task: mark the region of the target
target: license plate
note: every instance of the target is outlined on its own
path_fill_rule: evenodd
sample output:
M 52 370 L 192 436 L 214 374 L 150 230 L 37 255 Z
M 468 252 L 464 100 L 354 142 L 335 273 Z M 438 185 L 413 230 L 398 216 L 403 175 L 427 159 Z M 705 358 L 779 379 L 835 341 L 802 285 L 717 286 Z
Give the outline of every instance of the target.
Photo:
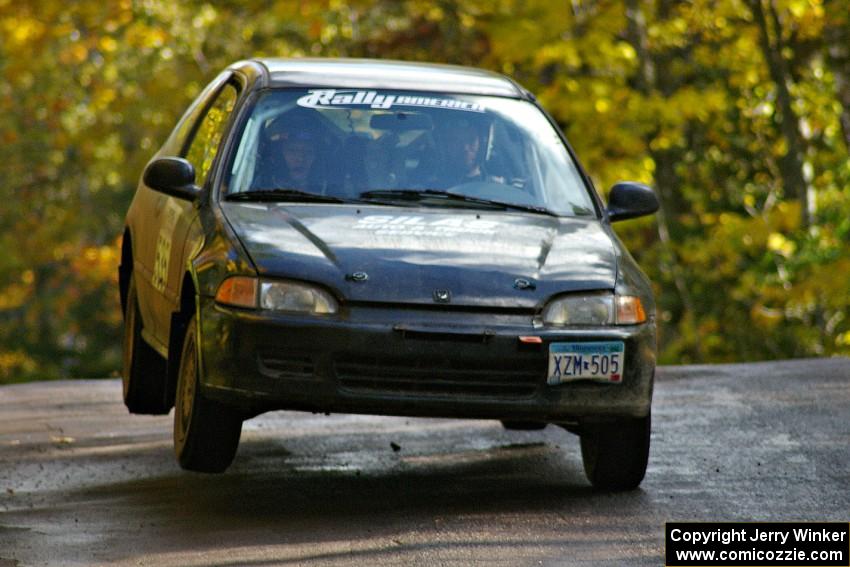
M 620 341 L 609 342 L 549 343 L 549 362 L 547 384 L 554 385 L 577 380 L 590 380 L 617 383 L 621 383 L 624 372 L 624 343 Z

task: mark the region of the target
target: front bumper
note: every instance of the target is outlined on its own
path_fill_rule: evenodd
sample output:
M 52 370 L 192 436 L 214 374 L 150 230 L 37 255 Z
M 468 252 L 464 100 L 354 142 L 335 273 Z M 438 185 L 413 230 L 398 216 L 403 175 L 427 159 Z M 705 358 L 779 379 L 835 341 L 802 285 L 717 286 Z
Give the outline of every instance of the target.
M 529 315 L 436 311 L 432 309 L 368 307 L 350 307 L 342 316 L 333 318 L 304 317 L 224 308 L 207 299 L 202 299 L 200 316 L 202 385 L 205 395 L 242 408 L 247 413 L 284 409 L 342 413 L 498 419 L 572 423 L 619 417 L 642 417 L 650 412 L 655 364 L 655 325 L 651 322 L 639 326 L 550 330 L 533 328 Z M 621 384 L 578 382 L 555 386 L 546 385 L 550 342 L 620 340 L 625 343 L 625 372 Z M 520 344 L 518 336 L 541 336 L 543 345 Z

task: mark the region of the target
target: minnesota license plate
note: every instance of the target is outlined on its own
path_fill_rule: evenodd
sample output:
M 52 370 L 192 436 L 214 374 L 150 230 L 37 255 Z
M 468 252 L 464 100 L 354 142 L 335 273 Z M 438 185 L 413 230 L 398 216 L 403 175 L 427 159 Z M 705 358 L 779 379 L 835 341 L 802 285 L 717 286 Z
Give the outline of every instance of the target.
M 605 342 L 549 343 L 549 362 L 547 384 L 554 385 L 577 380 L 590 380 L 617 383 L 621 382 L 624 371 L 624 343 L 620 341 Z

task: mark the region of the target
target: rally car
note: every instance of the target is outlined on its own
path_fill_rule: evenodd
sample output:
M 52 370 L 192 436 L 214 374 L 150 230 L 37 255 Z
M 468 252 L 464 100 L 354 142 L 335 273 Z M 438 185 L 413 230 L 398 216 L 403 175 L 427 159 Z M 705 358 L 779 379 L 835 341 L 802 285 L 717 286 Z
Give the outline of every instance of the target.
M 123 398 L 132 413 L 165 414 L 174 406 L 174 445 L 179 465 L 192 471 L 223 472 L 236 455 L 243 420 L 273 409 L 492 419 L 514 429 L 538 429 L 554 423 L 580 436 L 584 467 L 591 484 L 601 489 L 632 489 L 640 484 L 647 465 L 656 344 L 655 307 L 649 282 L 612 230 L 611 222 L 653 213 L 659 205 L 651 189 L 638 183 L 618 182 L 604 205 L 558 127 L 529 92 L 508 77 L 477 69 L 433 64 L 341 59 L 258 59 L 234 63 L 214 79 L 193 102 L 144 171 L 126 218 L 119 277 L 125 324 Z

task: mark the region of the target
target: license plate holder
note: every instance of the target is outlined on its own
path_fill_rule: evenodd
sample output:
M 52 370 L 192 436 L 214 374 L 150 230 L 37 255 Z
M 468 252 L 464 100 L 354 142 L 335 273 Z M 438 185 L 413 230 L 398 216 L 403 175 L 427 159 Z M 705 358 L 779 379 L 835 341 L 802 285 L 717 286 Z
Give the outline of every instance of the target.
M 625 354 L 624 341 L 596 341 L 594 342 L 557 342 L 549 344 L 549 361 L 547 379 L 547 385 L 556 385 L 574 381 L 587 380 L 610 383 L 621 383 L 624 372 Z

